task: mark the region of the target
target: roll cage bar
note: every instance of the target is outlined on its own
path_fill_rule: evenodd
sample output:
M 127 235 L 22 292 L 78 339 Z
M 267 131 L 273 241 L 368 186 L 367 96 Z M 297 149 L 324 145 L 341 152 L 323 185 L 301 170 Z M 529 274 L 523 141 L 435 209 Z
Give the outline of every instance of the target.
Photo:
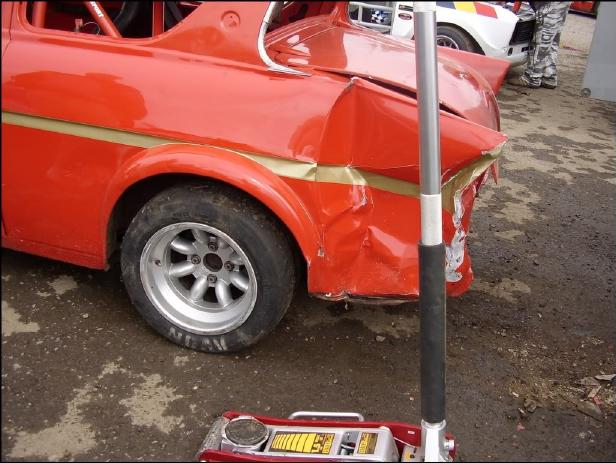
M 86 7 L 94 20 L 105 34 L 105 35 L 116 38 L 122 38 L 121 34 L 107 13 L 104 7 L 97 1 L 83 1 L 84 6 Z M 32 24 L 36 27 L 44 27 L 48 1 L 38 1 L 33 3 L 32 18 Z M 153 2 L 156 3 L 163 3 L 161 2 Z

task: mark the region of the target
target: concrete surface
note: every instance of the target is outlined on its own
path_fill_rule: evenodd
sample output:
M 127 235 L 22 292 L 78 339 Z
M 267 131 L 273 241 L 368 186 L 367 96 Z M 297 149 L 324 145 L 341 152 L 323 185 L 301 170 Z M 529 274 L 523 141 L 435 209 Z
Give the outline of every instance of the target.
M 477 205 L 470 241 L 477 281 L 466 295 L 448 301 L 448 428 L 459 439 L 461 460 L 616 460 L 614 386 L 601 382 L 596 405 L 584 399 L 590 389 L 576 382 L 585 377 L 616 372 L 614 349 L 615 312 L 614 273 L 616 255 L 614 106 L 578 96 L 594 20 L 584 16 L 569 16 L 560 57 L 561 84 L 557 90 L 524 90 L 505 86 L 500 95 L 504 131 L 510 136 L 512 151 L 501 164 L 501 181 L 485 186 Z M 2 253 L 2 460 L 184 460 L 192 458 L 213 419 L 227 408 L 283 416 L 300 409 L 359 411 L 368 418 L 419 422 L 417 304 L 390 308 L 326 303 L 300 295 L 278 329 L 259 345 L 238 355 L 212 356 L 181 349 L 154 334 L 132 309 L 115 268 L 105 274 L 19 253 L 7 251 Z

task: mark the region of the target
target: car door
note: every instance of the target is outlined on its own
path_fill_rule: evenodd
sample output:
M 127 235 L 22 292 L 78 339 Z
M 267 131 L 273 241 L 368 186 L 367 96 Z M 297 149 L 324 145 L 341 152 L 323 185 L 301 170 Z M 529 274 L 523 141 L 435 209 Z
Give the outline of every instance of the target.
M 94 35 L 33 27 L 26 17 L 27 1 L 13 5 L 10 47 L 5 48 L 4 35 L 5 8 L 3 4 L 2 107 L 2 211 L 9 247 L 90 266 L 100 266 L 102 220 L 101 205 L 106 186 L 124 158 L 136 149 L 101 139 L 97 127 L 131 128 L 146 114 L 145 101 L 135 82 L 126 82 L 125 71 L 139 50 L 132 48 L 132 57 L 124 46 Z

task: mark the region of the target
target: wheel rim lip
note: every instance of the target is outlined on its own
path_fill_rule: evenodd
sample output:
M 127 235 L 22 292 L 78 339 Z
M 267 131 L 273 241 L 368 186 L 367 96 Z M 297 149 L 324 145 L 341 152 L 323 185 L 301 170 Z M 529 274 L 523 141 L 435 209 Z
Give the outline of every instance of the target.
M 161 228 L 150 237 L 143 249 L 140 259 L 140 277 L 143 288 L 149 300 L 161 315 L 172 323 L 186 331 L 201 335 L 223 334 L 233 330 L 244 323 L 254 308 L 258 294 L 256 277 L 252 264 L 243 250 L 230 236 L 215 227 L 195 222 L 179 222 Z M 209 307 L 197 304 L 185 297 L 176 286 L 171 277 L 165 269 L 170 263 L 170 242 L 182 232 L 191 229 L 198 229 L 212 234 L 225 241 L 239 256 L 248 274 L 249 286 L 244 294 L 227 306 L 221 308 Z M 162 266 L 158 267 L 153 262 L 158 258 L 161 251 L 160 247 L 164 247 Z
M 436 38 L 436 42 L 438 46 L 442 46 L 454 49 L 460 49 L 459 45 L 452 39 L 450 37 L 442 35 L 437 35 Z

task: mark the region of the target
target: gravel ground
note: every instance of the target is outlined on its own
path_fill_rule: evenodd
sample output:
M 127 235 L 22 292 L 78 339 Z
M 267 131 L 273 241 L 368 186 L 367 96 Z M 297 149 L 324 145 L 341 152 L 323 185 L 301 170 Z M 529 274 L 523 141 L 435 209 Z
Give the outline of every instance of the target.
M 501 181 L 486 186 L 479 199 L 470 238 L 476 280 L 468 294 L 448 301 L 448 428 L 459 440 L 461 460 L 616 460 L 615 386 L 603 380 L 593 387 L 588 377 L 616 372 L 614 349 L 615 306 L 614 267 L 616 261 L 615 170 L 615 105 L 578 96 L 595 19 L 570 14 L 563 39 L 559 65 L 561 84 L 556 90 L 526 90 L 505 86 L 499 95 L 504 130 L 510 137 L 512 150 L 501 165 Z M 186 460 L 192 457 L 215 417 L 230 408 L 283 417 L 299 409 L 357 411 L 369 418 L 415 422 L 420 420 L 418 381 L 418 308 L 415 302 L 392 308 L 326 303 L 300 294 L 278 329 L 256 347 L 234 356 L 205 355 L 176 347 L 152 332 L 134 311 L 120 282 L 118 269 L 97 272 L 6 250 L 2 255 L 2 460 Z

